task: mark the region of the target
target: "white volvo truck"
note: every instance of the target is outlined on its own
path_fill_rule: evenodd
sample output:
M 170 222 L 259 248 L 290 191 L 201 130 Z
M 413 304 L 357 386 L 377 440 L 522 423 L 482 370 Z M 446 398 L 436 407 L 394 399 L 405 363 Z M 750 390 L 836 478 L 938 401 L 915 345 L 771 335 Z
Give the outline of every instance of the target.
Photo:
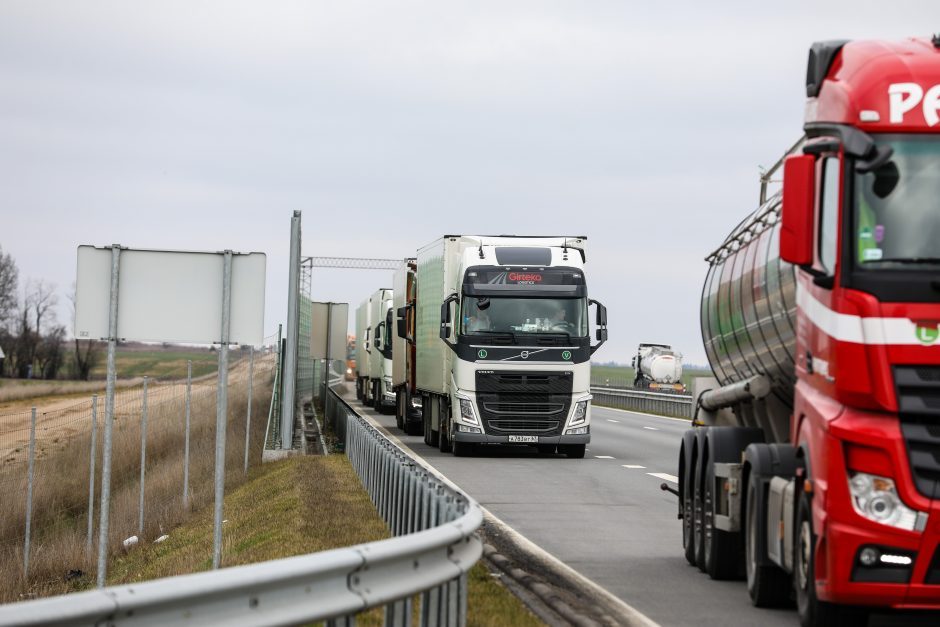
M 561 452 L 572 458 L 582 458 L 590 438 L 590 357 L 607 338 L 605 307 L 589 299 L 584 269 L 586 237 L 465 236 L 447 235 L 418 250 L 417 257 L 416 329 L 416 391 L 420 393 L 425 442 L 460 456 L 468 454 L 476 444 L 518 443 L 536 445 L 541 453 Z M 590 344 L 588 304 L 596 304 L 596 345 Z
M 371 334 L 371 343 L 369 355 L 369 396 L 370 404 L 380 411 L 395 408 L 395 399 L 392 383 L 392 338 L 394 330 L 392 306 L 393 302 L 393 289 L 379 289 L 369 299 Z

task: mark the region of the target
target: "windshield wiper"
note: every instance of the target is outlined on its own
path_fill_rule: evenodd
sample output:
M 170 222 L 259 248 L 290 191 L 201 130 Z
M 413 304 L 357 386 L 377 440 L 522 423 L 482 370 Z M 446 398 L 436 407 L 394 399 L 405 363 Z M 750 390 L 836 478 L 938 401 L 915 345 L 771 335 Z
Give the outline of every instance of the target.
M 863 262 L 864 264 L 875 263 L 890 262 L 904 264 L 933 263 L 940 263 L 940 257 L 912 257 L 910 258 L 890 258 L 874 259 Z

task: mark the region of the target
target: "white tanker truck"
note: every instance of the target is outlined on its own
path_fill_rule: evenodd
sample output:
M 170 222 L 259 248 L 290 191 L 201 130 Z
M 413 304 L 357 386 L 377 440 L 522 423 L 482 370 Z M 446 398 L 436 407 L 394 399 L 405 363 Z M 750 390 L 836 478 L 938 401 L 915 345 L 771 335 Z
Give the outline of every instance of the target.
M 646 343 L 640 343 L 633 359 L 632 364 L 635 370 L 634 388 L 660 392 L 685 393 L 685 385 L 681 382 L 682 370 L 682 355 L 672 349 L 671 345 Z

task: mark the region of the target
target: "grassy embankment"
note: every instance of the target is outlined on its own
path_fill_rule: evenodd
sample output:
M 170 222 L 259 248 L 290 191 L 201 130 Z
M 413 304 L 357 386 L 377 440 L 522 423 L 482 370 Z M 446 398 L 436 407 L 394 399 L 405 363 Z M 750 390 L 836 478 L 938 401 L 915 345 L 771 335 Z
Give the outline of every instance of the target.
M 333 455 L 328 457 L 298 457 L 253 469 L 249 481 L 226 496 L 223 559 L 224 566 L 233 566 L 365 543 L 390 537 L 388 529 L 369 499 L 346 456 Z M 211 568 L 212 526 L 212 508 L 208 507 L 189 522 L 171 532 L 165 542 L 140 548 L 113 562 L 109 583 L 118 584 L 205 570 Z M 495 580 L 482 564 L 477 564 L 469 575 L 468 625 L 541 625 L 521 602 Z M 381 610 L 373 610 L 357 617 L 359 624 L 378 625 L 382 622 Z

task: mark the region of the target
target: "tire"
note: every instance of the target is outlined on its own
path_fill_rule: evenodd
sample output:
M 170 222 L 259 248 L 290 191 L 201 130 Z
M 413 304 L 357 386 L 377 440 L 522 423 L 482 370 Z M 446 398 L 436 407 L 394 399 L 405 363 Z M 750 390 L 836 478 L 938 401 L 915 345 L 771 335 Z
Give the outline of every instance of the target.
M 356 397 L 360 402 L 363 400 L 363 396 L 362 383 L 361 378 L 357 377 L 355 386 L 356 392 Z
M 439 406 L 440 414 L 438 438 L 438 447 L 440 452 L 445 453 L 451 452 L 452 447 L 451 445 L 449 412 L 445 411 L 446 405 L 443 401 L 440 401 Z
M 797 510 L 794 544 L 794 571 L 793 580 L 796 593 L 797 610 L 802 627 L 864 627 L 868 621 L 868 612 L 862 608 L 838 605 L 819 600 L 816 594 L 815 577 L 815 549 L 817 537 L 813 528 L 811 501 L 810 496 L 801 490 Z
M 737 578 L 740 572 L 741 553 L 740 534 L 717 529 L 715 525 L 715 512 L 717 508 L 717 496 L 715 492 L 715 486 L 714 463 L 710 462 L 705 471 L 705 480 L 703 509 L 704 523 L 704 550 L 705 570 L 712 579 L 721 580 Z
M 404 393 L 399 389 L 396 393 L 395 413 L 396 417 L 396 425 L 400 430 L 404 431 Z
M 780 607 L 790 604 L 791 579 L 787 573 L 775 565 L 759 565 L 758 558 L 764 551 L 760 544 L 765 539 L 761 529 L 765 521 L 759 509 L 761 501 L 757 491 L 761 489 L 759 480 L 752 476 L 747 486 L 745 516 L 745 567 L 748 592 L 753 605 L 757 607 Z
M 584 444 L 570 444 L 566 445 L 560 445 L 558 448 L 559 452 L 563 453 L 570 459 L 581 459 L 585 457 L 586 445 Z
M 686 559 L 690 565 L 696 566 L 695 555 L 693 497 L 693 489 L 695 478 L 694 468 L 695 458 L 695 432 L 689 429 L 683 437 L 682 457 L 680 461 L 682 465 L 679 476 L 682 480 L 680 495 L 680 505 L 682 516 L 682 537 L 684 553 Z
M 552 444 L 551 445 L 545 444 L 541 444 L 537 446 L 538 452 L 541 455 L 553 455 L 556 451 L 556 445 Z
M 693 512 L 693 537 L 695 564 L 701 571 L 705 572 L 704 531 L 704 495 L 702 494 L 704 481 L 703 459 L 701 447 L 697 446 L 698 454 L 696 460 L 692 490 Z M 697 444 L 701 437 L 696 440 Z

